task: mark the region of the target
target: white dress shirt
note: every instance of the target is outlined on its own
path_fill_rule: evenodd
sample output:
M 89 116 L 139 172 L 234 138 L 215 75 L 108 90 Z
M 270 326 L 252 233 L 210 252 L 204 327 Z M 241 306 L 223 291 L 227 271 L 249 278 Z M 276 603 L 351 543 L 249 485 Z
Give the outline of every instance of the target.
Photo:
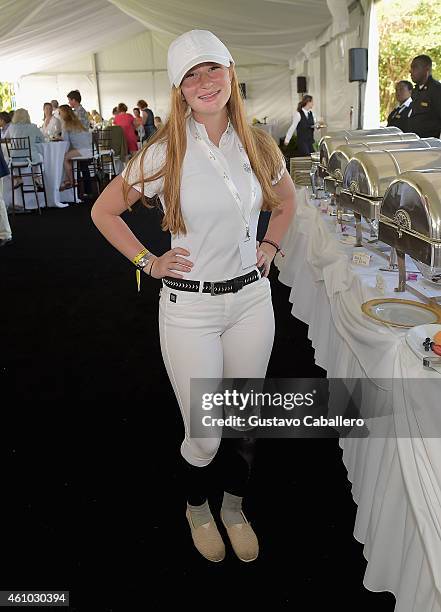
M 194 265 L 191 272 L 183 273 L 183 278 L 213 281 L 224 280 L 245 274 L 256 268 L 256 265 L 243 269 L 239 248 L 239 242 L 244 240 L 245 232 L 244 221 L 238 206 L 230 191 L 200 142 L 196 134 L 204 140 L 234 184 L 242 201 L 251 211 L 249 226 L 251 240 L 255 243 L 259 215 L 262 205 L 262 189 L 253 172 L 250 182 L 251 168 L 244 162 L 242 146 L 231 122 L 222 136 L 218 148 L 210 141 L 204 125 L 195 122 L 191 116 L 187 121 L 187 147 L 183 163 L 180 196 L 181 208 L 187 231 L 187 235 L 172 235 L 171 246 L 186 248 L 191 254 L 187 257 Z M 148 148 L 144 161 L 144 175 L 148 176 L 154 173 L 165 163 L 166 144 L 156 143 Z M 163 179 L 144 184 L 144 193 L 148 198 L 158 194 L 165 210 L 163 192 Z M 130 183 L 140 178 L 140 168 L 134 165 L 129 178 L 124 170 L 123 175 Z M 285 162 L 281 155 L 281 169 L 279 175 L 274 178 L 273 184 L 277 183 L 286 171 Z M 255 190 L 254 202 L 251 209 L 252 190 Z M 141 192 L 141 185 L 135 186 Z
M 409 107 L 412 102 L 412 97 L 409 97 L 405 102 L 398 106 L 395 110 L 399 110 L 398 109 L 402 110 L 405 108 Z M 412 108 L 409 112 L 408 116 L 409 118 L 412 112 Z
M 53 115 L 47 125 L 43 124 L 41 128 L 43 135 L 49 137 L 53 136 L 57 136 L 61 134 L 62 128 L 60 119 L 59 119 Z

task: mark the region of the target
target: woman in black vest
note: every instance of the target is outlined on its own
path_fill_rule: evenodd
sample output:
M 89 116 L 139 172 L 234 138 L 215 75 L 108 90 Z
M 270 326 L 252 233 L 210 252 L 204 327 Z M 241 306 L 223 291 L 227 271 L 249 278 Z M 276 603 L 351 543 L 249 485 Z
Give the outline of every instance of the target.
M 140 109 L 143 122 L 144 132 L 143 143 L 147 140 L 156 132 L 156 128 L 154 122 L 154 115 L 152 110 L 148 108 L 148 103 L 144 100 L 139 100 L 137 103 L 138 108 Z
M 313 142 L 314 144 L 314 131 L 315 121 L 312 113 L 313 99 L 311 95 L 304 95 L 298 105 L 297 110 L 292 123 L 285 137 L 285 145 L 288 145 L 295 130 L 297 130 L 297 151 L 300 156 L 307 156 L 314 151 Z

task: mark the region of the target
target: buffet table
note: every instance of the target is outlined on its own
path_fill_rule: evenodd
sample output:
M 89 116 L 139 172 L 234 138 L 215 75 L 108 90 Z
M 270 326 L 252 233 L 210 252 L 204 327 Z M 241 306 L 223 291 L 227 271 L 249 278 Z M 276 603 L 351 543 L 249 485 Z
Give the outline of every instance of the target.
M 309 337 L 315 350 L 315 362 L 327 371 L 327 377 L 364 380 L 385 379 L 391 387 L 382 391 L 392 396 L 393 412 L 386 417 L 389 432 L 363 438 L 341 438 L 340 442 L 354 500 L 358 505 L 354 537 L 364 545 L 364 554 L 368 562 L 364 582 L 365 587 L 373 591 L 391 590 L 396 596 L 396 612 L 441 612 L 441 410 L 433 411 L 429 416 L 419 409 L 424 401 L 440 406 L 441 374 L 436 371 L 423 369 L 421 360 L 408 347 L 405 338 L 406 330 L 379 324 L 362 313 L 360 304 L 374 298 L 389 297 L 418 300 L 412 293 L 394 293 L 398 274 L 384 272 L 385 294 L 381 296 L 377 287 L 378 267 L 387 263 L 373 255 L 370 266 L 359 266 L 352 263 L 354 248 L 349 241 L 337 233 L 335 219 L 324 213 L 311 201 L 308 187 L 297 190 L 298 208 L 296 216 L 284 240 L 285 258 L 277 256 L 275 262 L 280 271 L 279 280 L 291 288 L 292 315 L 309 325 Z M 421 388 L 411 384 L 414 379 L 427 382 L 427 397 L 421 397 Z M 433 398 L 433 388 L 440 391 Z

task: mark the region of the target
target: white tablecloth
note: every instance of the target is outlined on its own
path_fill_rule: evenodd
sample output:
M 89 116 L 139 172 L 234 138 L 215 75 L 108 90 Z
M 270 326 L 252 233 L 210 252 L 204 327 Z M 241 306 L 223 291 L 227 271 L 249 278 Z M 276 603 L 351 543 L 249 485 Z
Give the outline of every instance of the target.
M 65 153 L 69 147 L 69 143 L 64 141 L 57 142 L 47 142 L 38 144 L 37 147 L 43 158 L 43 168 L 47 199 L 49 207 L 56 207 L 62 202 L 73 202 L 73 190 L 67 190 L 60 193 L 59 187 L 63 179 L 63 162 Z M 5 177 L 4 184 L 4 199 L 7 206 L 12 206 L 11 181 Z M 26 194 L 26 208 L 31 209 L 37 208 L 34 193 Z M 15 194 L 17 206 L 21 206 L 21 193 L 20 189 L 16 189 Z M 39 192 L 38 194 L 40 206 L 44 206 L 44 199 L 43 194 Z M 30 183 L 28 179 L 26 184 Z
M 358 506 L 354 535 L 364 546 L 364 554 L 368 561 L 364 584 L 371 591 L 392 591 L 396 597 L 396 612 L 441 612 L 441 439 L 422 436 L 436 424 L 436 432 L 441 430 L 441 423 L 427 422 L 418 408 L 422 405 L 421 399 L 410 383 L 410 379 L 423 378 L 434 380 L 438 392 L 436 407 L 441 406 L 441 376 L 436 372 L 423 370 L 421 362 L 405 344 L 405 331 L 380 325 L 363 315 L 360 307 L 363 302 L 380 296 L 376 288 L 376 261 L 368 268 L 351 265 L 353 247 L 341 244 L 334 231 L 334 221 L 309 202 L 307 189 L 303 188 L 297 191 L 299 204 L 296 217 L 284 241 L 285 258 L 278 256 L 275 263 L 280 269 L 280 281 L 291 287 L 292 314 L 309 325 L 309 336 L 315 349 L 315 361 L 326 370 L 329 378 L 391 379 L 393 398 L 393 413 L 389 416 L 392 433 L 396 427 L 409 431 L 409 437 L 395 437 L 346 438 L 339 440 L 352 488 L 353 497 Z M 393 289 L 397 281 L 397 274 L 384 274 L 387 282 L 386 297 L 397 297 Z M 406 292 L 398 297 L 416 300 L 415 296 Z

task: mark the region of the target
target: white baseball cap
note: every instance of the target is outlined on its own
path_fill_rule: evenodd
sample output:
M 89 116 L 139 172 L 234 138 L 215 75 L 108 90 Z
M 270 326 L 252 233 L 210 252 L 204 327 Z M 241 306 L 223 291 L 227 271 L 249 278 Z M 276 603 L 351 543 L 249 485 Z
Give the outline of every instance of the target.
M 168 51 L 168 58 L 167 62 L 168 74 L 171 85 L 179 86 L 186 72 L 194 66 L 204 62 L 214 62 L 229 67 L 234 61 L 226 46 L 212 32 L 205 30 L 192 30 L 181 35 L 170 44 Z

